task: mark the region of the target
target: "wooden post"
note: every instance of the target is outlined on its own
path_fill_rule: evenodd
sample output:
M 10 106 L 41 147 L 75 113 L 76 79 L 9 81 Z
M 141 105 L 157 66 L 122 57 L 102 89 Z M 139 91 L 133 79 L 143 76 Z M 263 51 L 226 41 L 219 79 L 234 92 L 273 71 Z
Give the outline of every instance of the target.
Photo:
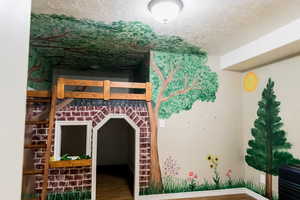
M 65 84 L 64 82 L 64 78 L 58 78 L 57 85 L 57 98 L 62 99 L 64 98 L 64 91 L 65 87 L 64 84 Z
M 146 101 L 148 102 L 152 100 L 152 84 L 149 82 L 147 82 L 146 85 Z
M 103 92 L 104 96 L 104 100 L 109 100 L 110 98 L 110 86 L 111 84 L 109 80 L 105 80 L 104 83 L 104 87 Z
M 51 155 L 51 149 L 53 132 L 55 117 L 56 110 L 57 90 L 55 85 L 54 84 L 52 91 L 51 107 L 49 115 L 49 123 L 47 141 L 47 147 L 45 153 L 44 171 L 43 178 L 43 185 L 42 189 L 41 200 L 46 200 L 47 198 L 48 179 L 49 167 L 49 162 Z

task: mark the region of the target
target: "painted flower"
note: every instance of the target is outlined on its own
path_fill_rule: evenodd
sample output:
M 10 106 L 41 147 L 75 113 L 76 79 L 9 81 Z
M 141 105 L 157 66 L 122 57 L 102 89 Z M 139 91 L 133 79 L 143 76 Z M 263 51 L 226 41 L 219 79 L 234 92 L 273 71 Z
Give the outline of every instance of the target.
M 207 158 L 208 161 L 210 161 L 214 158 L 213 157 L 212 155 L 208 155 Z
M 198 175 L 196 173 L 194 176 L 194 179 L 197 179 L 198 177 Z
M 214 168 L 214 165 L 212 164 L 210 164 L 210 168 Z
M 217 158 L 216 156 L 214 159 L 215 162 L 218 162 L 219 160 L 218 156 Z
M 188 174 L 188 176 L 193 177 L 194 175 L 194 174 L 191 170 Z
M 226 174 L 227 177 L 231 177 L 232 173 L 232 171 L 233 170 L 229 169 Z

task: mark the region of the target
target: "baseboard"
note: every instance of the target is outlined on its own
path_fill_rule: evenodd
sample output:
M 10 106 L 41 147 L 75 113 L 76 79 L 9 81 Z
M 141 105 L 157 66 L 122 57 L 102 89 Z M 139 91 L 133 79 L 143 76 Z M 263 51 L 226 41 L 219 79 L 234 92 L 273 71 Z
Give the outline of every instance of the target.
M 246 188 L 238 188 L 234 189 L 214 190 L 209 191 L 193 192 L 179 193 L 167 194 L 153 195 L 149 195 L 139 196 L 134 199 L 136 200 L 161 200 L 180 199 L 187 198 L 208 197 L 225 195 L 244 194 L 246 194 L 258 200 L 269 200 L 260 195 Z

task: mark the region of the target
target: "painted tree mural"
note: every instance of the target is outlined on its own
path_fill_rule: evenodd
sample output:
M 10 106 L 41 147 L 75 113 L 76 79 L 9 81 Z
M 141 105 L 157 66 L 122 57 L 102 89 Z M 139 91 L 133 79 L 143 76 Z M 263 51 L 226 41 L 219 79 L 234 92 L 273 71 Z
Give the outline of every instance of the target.
M 274 90 L 275 82 L 269 79 L 266 87 L 263 91 L 261 101 L 258 102 L 259 107 L 257 111 L 257 118 L 254 123 L 254 128 L 251 129 L 253 139 L 249 141 L 248 145 L 247 154 L 245 158 L 248 165 L 258 170 L 266 173 L 266 186 L 265 191 L 268 198 L 272 199 L 272 175 L 278 176 L 279 167 L 285 165 L 289 164 L 298 163 L 298 160 L 294 159 L 293 155 L 286 151 L 292 146 L 288 141 L 287 143 L 286 132 L 282 128 L 283 125 L 281 117 L 279 116 L 280 108 L 280 102 L 276 100 L 276 96 Z
M 213 102 L 216 98 L 216 94 L 218 87 L 217 73 L 211 71 L 209 67 L 205 65 L 207 58 L 206 54 L 204 52 L 200 55 L 186 54 L 180 54 L 157 51 L 153 51 L 150 66 L 150 77 L 153 84 L 153 107 L 156 124 L 159 118 L 168 119 L 173 114 L 185 110 L 190 110 L 196 101 L 209 101 Z M 156 161 L 151 163 L 151 180 L 152 186 L 158 189 L 162 187 L 161 173 L 159 164 L 157 140 L 157 124 L 155 129 L 152 133 L 152 139 L 151 143 L 152 145 L 151 152 L 152 160 Z
M 183 110 L 190 110 L 195 101 L 214 101 L 216 97 L 216 92 L 218 87 L 217 74 L 213 72 L 205 65 L 207 58 L 206 52 L 195 46 L 176 36 L 160 35 L 154 32 L 151 27 L 140 22 L 130 22 L 120 21 L 109 24 L 86 19 L 79 19 L 62 15 L 32 14 L 31 21 L 30 58 L 28 77 L 28 86 L 37 89 L 50 89 L 52 82 L 53 69 L 78 70 L 82 71 L 91 69 L 90 67 L 96 65 L 100 67 L 92 70 L 102 71 L 110 71 L 128 69 L 133 69 L 145 60 L 151 51 L 154 51 L 151 67 L 151 81 L 154 87 L 153 91 L 154 121 L 156 121 L 160 118 L 169 118 L 172 114 L 177 113 Z M 151 154 L 152 158 L 151 171 L 151 183 L 157 187 L 162 188 L 161 172 L 158 158 L 157 143 L 157 126 L 153 132 Z M 62 107 L 73 101 L 72 99 L 67 99 L 58 106 Z M 44 118 L 44 112 L 35 118 Z M 78 88 L 82 90 L 85 88 Z
M 131 22 L 119 21 L 108 24 L 103 22 L 84 19 L 75 19 L 77 18 L 62 15 L 32 14 L 31 21 L 30 54 L 29 73 L 28 85 L 35 89 L 49 89 L 51 85 L 53 69 L 80 70 L 91 70 L 91 66 L 99 65 L 98 71 L 112 71 L 117 70 L 132 69 L 141 63 L 148 55 L 151 50 L 157 50 L 178 53 L 185 53 L 199 55 L 203 54 L 202 49 L 187 42 L 181 38 L 176 36 L 160 35 L 154 32 L 150 26 L 137 21 Z

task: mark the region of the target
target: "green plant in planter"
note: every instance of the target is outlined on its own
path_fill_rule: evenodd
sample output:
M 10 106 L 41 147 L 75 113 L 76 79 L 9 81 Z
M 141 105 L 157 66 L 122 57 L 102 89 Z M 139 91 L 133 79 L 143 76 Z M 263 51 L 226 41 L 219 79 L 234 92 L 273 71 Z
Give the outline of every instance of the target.
M 66 154 L 62 156 L 60 160 L 62 161 L 71 160 L 73 159 L 71 158 L 70 158 L 69 154 Z
M 79 156 L 78 156 L 76 160 L 80 160 L 91 159 L 91 156 L 87 155 L 81 155 Z

